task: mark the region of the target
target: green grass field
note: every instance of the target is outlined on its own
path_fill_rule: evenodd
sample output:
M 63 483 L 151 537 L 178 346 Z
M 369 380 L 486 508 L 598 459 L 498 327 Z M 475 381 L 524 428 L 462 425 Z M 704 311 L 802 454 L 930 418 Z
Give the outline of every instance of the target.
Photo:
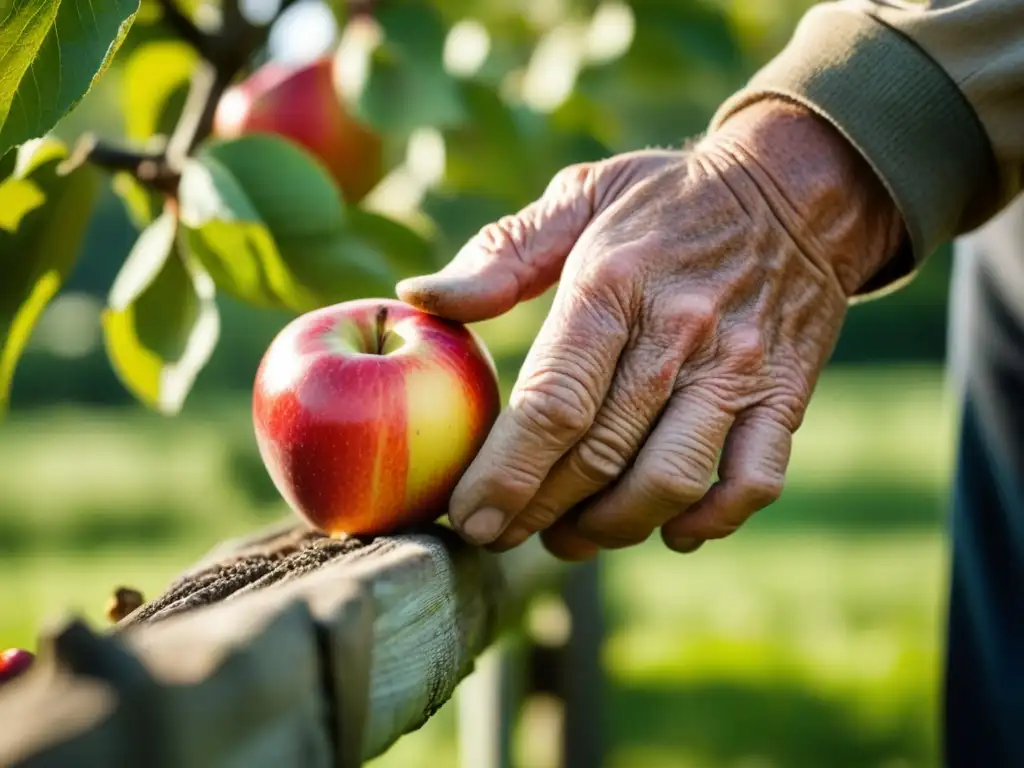
M 665 551 L 658 540 L 607 557 L 606 596 L 612 628 L 605 654 L 611 681 L 607 714 L 614 766 L 649 768 L 799 768 L 824 765 L 890 768 L 933 765 L 945 576 L 944 503 L 949 476 L 953 422 L 937 369 L 835 370 L 826 375 L 795 444 L 789 482 L 783 498 L 732 538 L 683 557 Z M 244 399 L 194 404 L 178 419 L 166 420 L 140 412 L 57 410 L 12 415 L 0 431 L 0 646 L 32 646 L 39 626 L 65 610 L 79 611 L 99 625 L 106 596 L 117 583 L 133 584 L 150 596 L 219 539 L 268 522 L 284 513 L 256 457 Z M 448 766 L 455 753 L 451 706 L 373 765 L 381 768 Z M 520 737 L 522 754 L 530 755 L 530 733 Z

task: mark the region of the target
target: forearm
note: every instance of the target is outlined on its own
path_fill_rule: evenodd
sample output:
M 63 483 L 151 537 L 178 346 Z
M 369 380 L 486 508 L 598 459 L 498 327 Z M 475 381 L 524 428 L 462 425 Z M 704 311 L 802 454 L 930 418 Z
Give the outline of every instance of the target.
M 898 284 L 943 242 L 983 223 L 1017 193 L 1024 154 L 1024 94 L 1018 86 L 1024 77 L 1024 54 L 1018 42 L 1024 29 L 1024 5 L 1014 0 L 972 0 L 898 6 L 864 0 L 842 0 L 815 5 L 805 16 L 787 47 L 757 74 L 745 89 L 724 104 L 712 122 L 711 133 L 719 131 L 736 112 L 764 98 L 784 98 L 803 105 L 834 125 L 863 156 L 895 202 L 906 225 L 906 239 L 899 250 L 860 292 L 865 294 Z

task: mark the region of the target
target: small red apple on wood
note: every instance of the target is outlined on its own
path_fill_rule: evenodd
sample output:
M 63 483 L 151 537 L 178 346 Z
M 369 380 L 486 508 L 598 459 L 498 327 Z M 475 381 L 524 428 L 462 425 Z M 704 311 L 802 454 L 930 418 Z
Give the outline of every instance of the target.
M 480 338 L 468 327 L 421 311 L 403 302 L 389 299 L 362 299 L 315 310 L 292 320 L 270 344 L 256 373 L 252 413 L 259 452 L 276 487 L 295 512 L 326 534 L 377 535 L 433 520 L 445 512 L 451 491 L 485 439 L 501 408 L 495 364 Z

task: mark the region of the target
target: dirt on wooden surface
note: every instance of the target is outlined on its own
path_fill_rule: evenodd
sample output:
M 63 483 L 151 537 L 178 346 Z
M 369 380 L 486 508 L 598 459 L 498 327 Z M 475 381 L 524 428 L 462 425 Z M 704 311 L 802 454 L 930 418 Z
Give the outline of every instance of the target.
M 120 627 L 151 622 L 222 601 L 230 597 L 304 575 L 335 559 L 370 545 L 372 540 L 367 538 L 330 538 L 299 524 L 272 536 L 243 546 L 210 563 L 185 572 L 171 583 L 162 594 L 138 608 L 120 622 Z
M 326 564 L 342 558 L 368 557 L 391 541 L 391 537 L 329 537 L 297 522 L 263 536 L 250 537 L 237 546 L 184 572 L 170 584 L 163 593 L 118 620 L 117 629 L 160 620 L 314 572 Z M 428 533 L 443 540 L 456 539 L 455 534 L 443 525 L 429 524 L 407 533 Z

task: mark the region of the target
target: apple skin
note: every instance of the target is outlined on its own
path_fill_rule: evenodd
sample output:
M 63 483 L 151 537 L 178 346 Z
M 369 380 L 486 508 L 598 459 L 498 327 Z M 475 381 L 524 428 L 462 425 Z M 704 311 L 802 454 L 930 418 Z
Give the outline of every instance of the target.
M 429 314 L 394 299 L 360 299 L 318 309 L 291 320 L 269 345 L 255 376 L 252 415 L 259 451 L 273 483 L 292 509 L 317 529 L 329 535 L 381 535 L 433 520 L 445 513 L 452 490 L 483 443 L 501 408 L 495 363 L 481 340 L 469 327 Z
M 302 146 L 319 158 L 334 179 L 347 203 L 354 205 L 361 201 L 383 176 L 382 141 L 379 135 L 347 112 L 334 86 L 332 57 L 324 56 L 309 63 L 297 66 L 274 61 L 264 64 L 244 80 L 226 90 L 216 108 L 212 132 L 215 137 L 228 139 L 256 133 L 269 133 L 287 138 Z
M 35 655 L 25 649 L 12 648 L 0 652 L 0 684 L 3 684 L 17 677 L 29 669 L 35 660 Z

